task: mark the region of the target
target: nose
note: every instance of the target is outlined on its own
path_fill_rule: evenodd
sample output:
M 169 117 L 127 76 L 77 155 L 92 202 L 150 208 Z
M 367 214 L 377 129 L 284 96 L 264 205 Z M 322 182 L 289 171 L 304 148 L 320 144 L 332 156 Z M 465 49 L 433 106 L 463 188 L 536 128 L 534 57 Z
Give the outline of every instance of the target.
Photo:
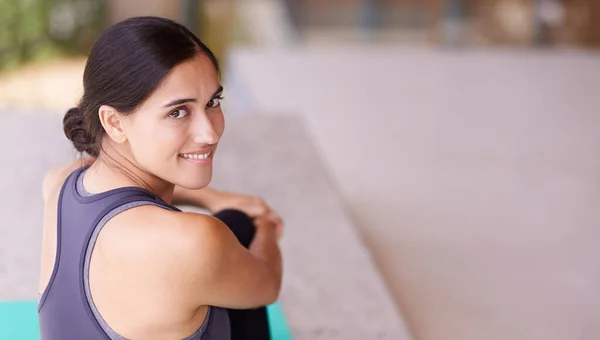
M 192 123 L 193 129 L 193 139 L 194 143 L 201 144 L 210 144 L 208 145 L 216 144 L 219 140 L 219 135 L 216 130 L 212 122 L 206 113 L 196 115 L 196 120 Z

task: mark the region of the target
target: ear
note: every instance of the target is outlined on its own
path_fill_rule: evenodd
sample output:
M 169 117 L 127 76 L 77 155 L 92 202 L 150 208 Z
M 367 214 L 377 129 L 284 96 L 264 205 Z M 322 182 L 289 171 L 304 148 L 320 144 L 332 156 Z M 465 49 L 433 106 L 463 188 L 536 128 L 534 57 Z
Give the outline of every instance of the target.
M 99 119 L 104 129 L 107 133 L 110 138 L 115 142 L 120 144 L 124 143 L 127 139 L 126 133 L 123 128 L 123 116 L 115 109 L 111 106 L 103 105 L 98 110 Z

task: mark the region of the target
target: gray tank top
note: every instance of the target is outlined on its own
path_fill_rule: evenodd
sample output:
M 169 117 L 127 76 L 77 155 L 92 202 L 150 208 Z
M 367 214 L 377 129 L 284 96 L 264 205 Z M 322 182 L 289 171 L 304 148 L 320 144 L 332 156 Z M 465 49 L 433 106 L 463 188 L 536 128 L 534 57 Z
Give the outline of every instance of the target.
M 89 194 L 83 187 L 83 173 L 90 166 L 85 166 L 72 172 L 62 186 L 58 202 L 57 237 L 57 248 L 54 268 L 48 285 L 40 298 L 38 309 L 40 332 L 43 340 L 127 340 L 118 334 L 103 320 L 92 299 L 89 284 L 89 266 L 92 252 L 98 236 L 102 228 L 111 218 L 128 209 L 143 205 L 154 205 L 170 210 L 181 211 L 176 207 L 166 203 L 156 195 L 140 187 L 124 187 L 97 194 Z M 227 309 L 215 307 L 209 307 L 207 315 L 200 328 L 184 340 L 230 340 L 230 327 Z

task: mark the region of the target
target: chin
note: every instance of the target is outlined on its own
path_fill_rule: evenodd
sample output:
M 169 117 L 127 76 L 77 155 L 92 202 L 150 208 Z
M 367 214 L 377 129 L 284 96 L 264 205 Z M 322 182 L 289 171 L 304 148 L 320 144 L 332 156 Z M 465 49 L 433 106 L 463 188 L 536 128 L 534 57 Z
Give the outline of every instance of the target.
M 180 183 L 176 184 L 186 189 L 193 190 L 198 190 L 204 188 L 208 186 L 211 180 L 211 178 L 207 178 L 203 180 L 191 181 Z

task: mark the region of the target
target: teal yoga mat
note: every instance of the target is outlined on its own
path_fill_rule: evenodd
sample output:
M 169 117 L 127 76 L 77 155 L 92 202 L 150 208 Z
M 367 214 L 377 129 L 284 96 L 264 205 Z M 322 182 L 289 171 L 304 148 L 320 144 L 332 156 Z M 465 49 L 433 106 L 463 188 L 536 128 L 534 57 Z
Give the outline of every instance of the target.
M 39 340 L 40 338 L 38 327 L 37 310 L 37 301 L 31 300 L 27 301 L 14 301 L 0 302 L 0 340 Z M 284 314 L 279 303 L 276 303 L 267 307 L 271 336 L 272 340 L 292 340 L 292 336 Z

